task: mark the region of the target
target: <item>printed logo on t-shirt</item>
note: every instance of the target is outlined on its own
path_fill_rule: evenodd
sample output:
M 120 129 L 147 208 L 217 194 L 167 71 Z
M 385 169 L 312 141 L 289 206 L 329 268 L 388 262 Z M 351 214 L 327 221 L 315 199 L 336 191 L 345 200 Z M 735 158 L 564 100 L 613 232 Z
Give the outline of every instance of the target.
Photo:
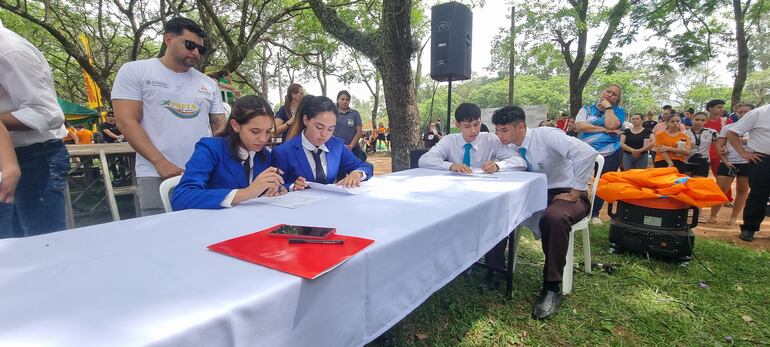
M 195 99 L 194 103 L 189 104 L 174 102 L 176 101 L 167 100 L 163 101 L 160 106 L 168 110 L 175 116 L 179 118 L 186 119 L 191 119 L 197 117 L 200 111 L 201 106 L 203 102 L 202 99 Z
M 145 81 L 145 84 L 149 86 L 155 87 L 168 88 L 168 84 L 166 82 L 158 81 L 153 81 L 148 79 L 148 80 Z
M 199 90 L 200 93 L 207 94 L 207 95 L 211 93 L 210 92 L 208 88 L 206 87 L 208 86 L 202 85 Z

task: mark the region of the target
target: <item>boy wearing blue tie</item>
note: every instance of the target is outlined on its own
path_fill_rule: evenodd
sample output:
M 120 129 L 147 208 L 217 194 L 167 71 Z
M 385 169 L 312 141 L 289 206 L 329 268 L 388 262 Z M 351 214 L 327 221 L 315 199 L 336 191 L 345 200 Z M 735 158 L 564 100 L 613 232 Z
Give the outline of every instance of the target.
M 590 202 L 586 193 L 597 153 L 590 145 L 555 128 L 545 127 L 530 129 L 526 127 L 524 110 L 516 106 L 507 106 L 493 113 L 492 121 L 496 128 L 496 134 L 504 145 L 513 144 L 516 150 L 524 158 L 526 171 L 543 173 L 547 176 L 548 188 L 548 205 L 539 222 L 542 235 L 542 247 L 545 257 L 543 289 L 533 311 L 533 318 L 538 319 L 547 319 L 558 311 L 562 298 L 560 287 L 568 249 L 571 226 L 588 215 L 590 207 Z M 495 259 L 503 265 L 505 247 L 490 252 L 498 252 Z
M 518 155 L 517 157 L 510 147 L 504 146 L 494 134 L 480 132 L 481 124 L 481 110 L 477 105 L 470 103 L 462 103 L 455 111 L 456 126 L 460 129 L 460 133 L 444 135 L 441 140 L 419 159 L 418 167 L 439 170 L 446 170 L 463 173 L 472 173 L 472 168 L 480 168 L 486 173 L 492 173 L 502 170 L 524 169 L 524 163 Z

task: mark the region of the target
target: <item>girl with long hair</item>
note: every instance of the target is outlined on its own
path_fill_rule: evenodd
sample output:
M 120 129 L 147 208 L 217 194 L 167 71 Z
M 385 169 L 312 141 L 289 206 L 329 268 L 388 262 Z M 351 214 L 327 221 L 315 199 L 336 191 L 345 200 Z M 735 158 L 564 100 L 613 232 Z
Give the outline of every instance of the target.
M 337 184 L 346 187 L 354 187 L 359 186 L 361 181 L 368 179 L 373 175 L 373 169 L 371 165 L 358 159 L 340 138 L 332 136 L 336 126 L 338 108 L 330 98 L 319 96 L 315 96 L 304 100 L 298 114 L 301 120 L 298 135 L 290 139 L 285 143 L 275 148 L 273 152 L 273 163 L 282 171 L 285 184 L 295 190 L 305 189 L 308 181 L 326 184 L 337 182 Z
M 273 112 L 268 102 L 259 96 L 245 96 L 235 102 L 225 130 L 218 136 L 202 138 L 196 145 L 191 158 L 186 165 L 184 173 L 173 194 L 171 202 L 173 210 L 192 209 L 216 209 L 229 207 L 259 196 L 276 196 L 286 193 L 279 169 L 270 166 L 272 156 L 267 144 L 272 135 L 274 120 Z
M 296 123 L 297 119 L 295 116 L 297 112 L 299 105 L 305 94 L 303 88 L 300 84 L 293 83 L 289 87 L 283 101 L 283 104 L 275 114 L 275 136 L 280 136 L 284 143 L 287 139 L 286 135 L 288 130 Z

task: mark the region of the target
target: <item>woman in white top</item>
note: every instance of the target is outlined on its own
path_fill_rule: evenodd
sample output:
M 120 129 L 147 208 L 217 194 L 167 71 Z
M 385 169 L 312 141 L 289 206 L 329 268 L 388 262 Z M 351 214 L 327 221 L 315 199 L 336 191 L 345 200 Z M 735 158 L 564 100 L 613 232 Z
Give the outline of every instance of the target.
M 721 163 L 717 171 L 717 183 L 723 192 L 727 193 L 731 186 L 734 178 L 737 178 L 735 199 L 731 214 L 727 224 L 733 225 L 745 206 L 749 191 L 749 184 L 750 166 L 747 160 L 741 157 L 737 152 L 726 140 L 727 132 L 735 123 L 724 125 L 718 136 L 716 144 L 717 151 L 720 153 Z M 736 114 L 739 119 L 754 108 L 751 104 L 740 104 L 737 110 Z M 716 223 L 718 213 L 722 205 L 716 205 L 711 208 L 711 213 L 708 223 Z
M 691 153 L 688 159 L 689 170 L 685 173 L 693 177 L 708 177 L 710 168 L 709 151 L 713 142 L 717 141 L 717 132 L 709 128 L 703 128 L 707 119 L 707 114 L 704 112 L 697 112 L 692 119 L 692 127 L 685 132 L 690 139 L 692 146 Z

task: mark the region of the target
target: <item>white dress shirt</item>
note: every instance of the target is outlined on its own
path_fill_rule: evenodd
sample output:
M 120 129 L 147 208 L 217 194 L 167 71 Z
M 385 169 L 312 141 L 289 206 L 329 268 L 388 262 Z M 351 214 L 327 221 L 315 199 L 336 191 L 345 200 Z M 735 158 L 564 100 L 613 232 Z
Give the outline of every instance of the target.
M 306 137 L 303 130 L 301 133 L 301 139 L 302 145 L 305 150 L 306 157 L 312 172 L 315 173 L 316 167 L 315 161 L 312 153 L 319 149 L 321 150 L 320 159 L 325 174 L 328 173 L 327 166 L 326 156 L 329 151 L 327 147 L 323 143 L 321 146 L 317 147 L 310 142 Z
M 539 127 L 537 128 L 527 128 L 525 138 L 521 146 L 513 146 L 519 154 L 519 147 L 526 149 L 526 159 L 530 164 L 532 172 L 546 173 L 549 189 L 560 188 L 570 188 L 586 192 L 592 173 L 595 160 L 598 152 L 588 144 L 574 137 L 569 136 L 559 129 L 548 127 Z
M 770 105 L 766 105 L 748 112 L 728 130 L 740 135 L 748 132 L 749 136 L 747 145 L 755 152 L 770 155 Z
M 479 168 L 487 161 L 494 160 L 501 171 L 506 170 L 526 170 L 526 165 L 522 158 L 509 146 L 503 145 L 495 134 L 481 132 L 471 144 L 470 157 L 470 167 Z M 458 163 L 462 164 L 465 151 L 464 145 L 468 143 L 460 133 L 456 133 L 443 136 L 441 140 L 419 159 L 418 164 L 420 168 L 424 168 L 440 170 L 449 170 L 452 164 Z
M 14 147 L 26 146 L 51 140 L 64 138 L 67 134 L 64 124 L 64 115 L 58 103 L 50 67 L 41 52 L 25 39 L 4 27 L 0 21 L 0 113 L 10 112 L 16 119 L 31 129 L 26 131 L 9 131 Z
M 317 147 L 310 142 L 306 137 L 303 130 L 301 136 L 302 145 L 305 150 L 306 157 L 312 172 L 315 173 L 316 168 L 315 163 L 312 152 L 314 152 L 318 149 L 321 149 L 320 160 L 323 167 L 324 172 L 327 176 L 328 180 L 328 172 L 326 156 L 329 150 L 325 144 L 320 145 L 322 146 Z M 367 176 L 366 173 L 360 170 L 353 170 L 361 173 L 361 180 L 365 180 Z
M 256 152 L 252 151 L 248 151 L 242 147 L 239 147 L 239 158 L 243 159 L 247 156 L 252 169 L 249 176 L 248 181 L 249 185 L 254 179 L 254 167 L 253 163 Z M 228 194 L 222 201 L 219 205 L 226 208 L 232 207 L 232 202 L 236 194 L 239 189 L 233 189 Z

